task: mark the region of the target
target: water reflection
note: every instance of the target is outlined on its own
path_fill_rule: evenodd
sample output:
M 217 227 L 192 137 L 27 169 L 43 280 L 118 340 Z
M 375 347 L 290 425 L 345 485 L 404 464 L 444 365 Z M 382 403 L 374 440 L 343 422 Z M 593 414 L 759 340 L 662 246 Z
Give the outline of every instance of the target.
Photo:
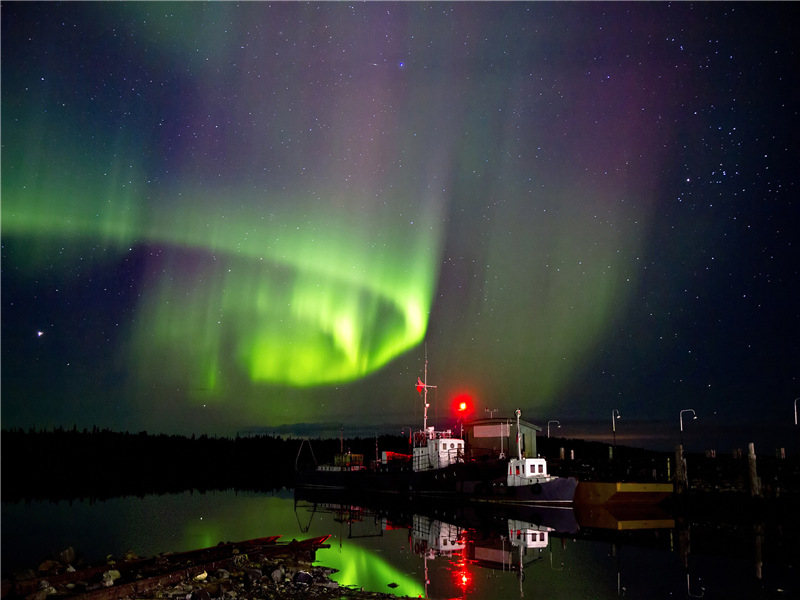
M 35 566 L 40 559 L 71 544 L 90 562 L 131 550 L 142 556 L 190 550 L 224 541 L 239 541 L 281 533 L 285 540 L 331 534 L 330 548 L 318 551 L 317 563 L 340 570 L 333 576 L 339 583 L 402 596 L 480 600 L 499 598 L 669 598 L 749 598 L 794 597 L 798 591 L 795 572 L 798 554 L 796 520 L 782 518 L 727 522 L 685 516 L 675 519 L 666 512 L 584 507 L 573 509 L 439 505 L 426 502 L 375 503 L 338 497 L 295 497 L 291 490 L 271 495 L 229 492 L 117 498 L 109 501 L 2 503 L 2 569 L 4 577 L 19 568 Z
M 797 551 L 772 559 L 769 576 L 764 579 L 763 558 L 763 524 L 755 526 L 753 541 L 720 547 L 704 528 L 695 533 L 687 520 L 676 521 L 663 507 L 583 506 L 565 509 L 477 505 L 451 506 L 426 502 L 371 505 L 366 499 L 356 508 L 338 496 L 297 497 L 296 509 L 355 515 L 361 523 L 370 518 L 383 534 L 405 530 L 409 544 L 392 561 L 404 561 L 406 554 L 416 558 L 421 567 L 420 580 L 424 586 L 424 597 L 485 599 L 501 597 L 594 598 L 666 598 L 670 597 L 747 598 L 791 597 L 797 590 L 792 564 Z M 691 540 L 698 538 L 703 552 L 692 551 Z M 730 527 L 747 538 L 749 528 Z M 381 590 L 385 582 L 375 581 L 375 589 Z M 405 562 L 409 574 L 416 569 Z
M 626 529 L 630 541 L 633 530 L 654 532 L 662 529 L 661 540 L 670 539 L 662 530 L 676 525 L 662 510 L 654 509 L 648 516 L 639 511 L 611 512 L 607 510 L 584 511 L 580 516 L 585 523 L 578 524 L 576 512 L 566 508 L 510 506 L 481 504 L 452 505 L 427 502 L 398 502 L 388 505 L 384 498 L 378 508 L 364 500 L 357 508 L 338 495 L 312 494 L 306 491 L 296 496 L 297 511 L 330 512 L 337 520 L 348 514 L 362 524 L 369 514 L 385 533 L 406 530 L 408 538 L 407 553 L 417 558 L 423 569 L 424 596 L 431 598 L 481 598 L 510 597 L 544 593 L 548 597 L 574 597 L 575 593 L 590 590 L 593 597 L 621 595 L 627 590 L 621 585 L 621 564 L 614 533 Z M 583 542 L 584 534 L 598 541 L 610 539 L 616 561 L 616 585 L 610 589 L 605 581 L 604 556 L 606 546 Z

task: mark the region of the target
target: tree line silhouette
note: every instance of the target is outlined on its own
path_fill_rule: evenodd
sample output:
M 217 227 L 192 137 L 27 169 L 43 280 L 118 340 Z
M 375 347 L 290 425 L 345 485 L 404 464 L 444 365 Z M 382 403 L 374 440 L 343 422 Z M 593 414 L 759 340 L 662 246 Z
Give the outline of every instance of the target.
M 335 454 L 345 452 L 363 455 L 365 464 L 378 457 L 380 451 L 410 453 L 408 436 L 384 435 L 366 438 L 315 438 L 286 437 L 264 434 L 240 434 L 232 438 L 204 435 L 187 437 L 178 435 L 120 432 L 95 427 L 81 430 L 74 426 L 70 429 L 4 429 L 0 434 L 0 493 L 3 502 L 40 500 L 105 499 L 113 497 L 233 489 L 248 491 L 271 491 L 293 487 L 295 468 L 306 469 L 332 462 Z M 608 444 L 571 439 L 538 437 L 538 452 L 549 459 L 550 471 L 556 474 L 577 476 L 581 480 L 611 480 L 664 478 L 663 471 L 672 455 L 618 445 L 613 462 L 608 459 Z M 765 456 L 759 458 L 759 473 L 766 485 L 776 486 L 779 480 L 783 489 L 798 490 L 798 461 Z M 699 455 L 690 457 L 694 473 L 712 481 L 737 479 L 730 476 L 710 475 L 709 469 L 738 468 L 746 461 L 724 458 L 708 459 Z M 561 447 L 575 450 L 576 460 L 558 459 Z
M 376 439 L 310 439 L 311 447 L 298 454 L 304 439 L 269 435 L 238 435 L 234 438 L 203 435 L 189 437 L 176 435 L 118 432 L 96 427 L 90 429 L 4 429 L 0 435 L 2 486 L 2 502 L 13 502 L 46 499 L 105 499 L 118 496 L 175 493 L 191 490 L 201 492 L 233 488 L 242 490 L 269 491 L 293 486 L 295 466 L 310 467 L 314 461 L 329 462 L 344 443 L 347 451 L 364 454 L 367 461 L 375 455 Z M 407 441 L 401 436 L 381 436 L 377 442 L 382 450 L 407 451 Z

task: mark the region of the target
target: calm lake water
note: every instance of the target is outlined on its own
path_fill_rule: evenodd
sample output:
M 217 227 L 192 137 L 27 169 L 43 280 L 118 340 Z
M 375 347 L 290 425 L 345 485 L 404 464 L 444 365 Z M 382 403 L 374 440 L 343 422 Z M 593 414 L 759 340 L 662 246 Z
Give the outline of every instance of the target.
M 593 510 L 591 514 L 571 510 L 523 511 L 503 514 L 494 509 L 477 514 L 444 506 L 404 505 L 395 511 L 381 512 L 338 505 L 329 499 L 296 499 L 291 489 L 269 495 L 231 491 L 126 497 L 100 501 L 2 503 L 2 572 L 4 577 L 19 568 L 32 567 L 48 555 L 71 545 L 88 562 L 132 550 L 142 557 L 279 534 L 286 540 L 330 534 L 330 548 L 317 551 L 317 563 L 340 570 L 332 577 L 342 584 L 415 597 L 488 599 L 507 598 L 685 598 L 798 598 L 797 529 L 777 523 L 717 524 L 677 524 L 666 514 L 616 516 Z

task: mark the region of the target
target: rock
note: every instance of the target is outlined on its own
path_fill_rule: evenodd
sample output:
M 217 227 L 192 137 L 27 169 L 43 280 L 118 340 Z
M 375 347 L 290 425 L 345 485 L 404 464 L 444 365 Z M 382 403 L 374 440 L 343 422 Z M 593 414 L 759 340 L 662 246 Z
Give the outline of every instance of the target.
M 240 567 L 246 564 L 249 560 L 247 554 L 241 554 L 234 552 L 234 555 L 232 561 L 235 566 Z
M 226 579 L 220 581 L 215 584 L 216 592 L 209 589 L 209 593 L 214 597 L 218 597 L 232 590 L 234 586 L 234 581 L 230 579 Z
M 293 583 L 298 584 L 305 585 L 309 585 L 313 583 L 313 578 L 311 574 L 305 571 L 297 571 L 293 578 Z
M 340 587 L 338 582 L 334 581 L 326 580 L 325 580 L 315 583 L 316 586 L 321 587 L 328 588 L 336 590 Z
M 51 559 L 47 559 L 40 563 L 36 570 L 40 573 L 57 573 L 61 566 L 61 563 Z
M 124 555 L 123 560 L 125 561 L 129 561 L 138 560 L 140 557 L 132 550 L 128 550 Z
M 216 577 L 220 579 L 229 579 L 230 577 L 230 572 L 225 569 L 221 568 L 215 572 L 215 577 Z
M 46 600 L 48 593 L 48 589 L 41 589 L 26 596 L 25 600 Z
M 58 555 L 58 560 L 64 565 L 70 565 L 75 562 L 76 558 L 76 554 L 74 548 L 70 546 L 62 550 Z
M 250 583 L 252 583 L 260 579 L 263 575 L 261 569 L 243 567 L 242 571 L 245 575 Z
M 115 581 L 121 578 L 121 573 L 115 569 L 111 569 L 111 570 L 104 572 L 102 578 L 102 585 L 105 587 L 109 587 L 113 586 Z
M 283 565 L 281 565 L 272 571 L 271 576 L 273 582 L 277 584 L 283 582 L 286 574 Z
M 206 589 L 201 589 L 193 592 L 189 595 L 189 600 L 211 600 L 211 597 L 209 593 Z

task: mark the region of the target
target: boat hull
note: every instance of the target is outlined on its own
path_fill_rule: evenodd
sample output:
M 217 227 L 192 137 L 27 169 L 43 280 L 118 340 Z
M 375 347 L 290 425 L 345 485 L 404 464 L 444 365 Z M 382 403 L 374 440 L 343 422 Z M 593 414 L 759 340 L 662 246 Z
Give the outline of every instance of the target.
M 295 485 L 300 489 L 357 490 L 364 492 L 453 499 L 469 502 L 491 502 L 511 504 L 572 504 L 578 480 L 570 477 L 545 477 L 533 484 L 517 486 L 508 486 L 506 473 L 507 461 L 475 461 L 455 464 L 444 468 L 413 472 L 409 465 L 397 466 L 383 466 L 377 469 L 297 471 Z
M 368 510 L 388 519 L 392 524 L 411 523 L 413 515 L 421 515 L 457 526 L 487 532 L 496 530 L 499 535 L 508 533 L 508 520 L 524 521 L 564 534 L 576 534 L 580 530 L 573 507 L 556 504 L 495 504 L 451 501 L 432 499 L 420 502 L 418 498 L 395 495 L 364 493 L 351 490 L 327 490 L 303 488 L 295 488 L 294 493 L 295 501 L 311 503 L 316 506 L 356 507 Z

